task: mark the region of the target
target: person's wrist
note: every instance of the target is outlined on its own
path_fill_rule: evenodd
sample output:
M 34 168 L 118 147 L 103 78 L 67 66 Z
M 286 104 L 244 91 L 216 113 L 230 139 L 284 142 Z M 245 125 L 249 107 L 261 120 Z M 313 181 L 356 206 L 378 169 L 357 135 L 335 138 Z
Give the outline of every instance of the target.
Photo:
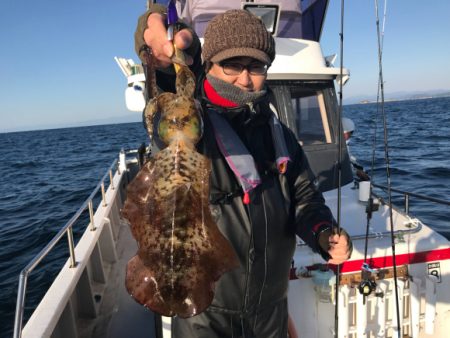
M 167 13 L 167 8 L 165 5 L 161 4 L 160 4 L 154 3 L 156 4 L 151 4 L 147 12 L 149 15 L 154 13 L 158 13 L 165 16 Z
M 332 233 L 332 228 L 331 224 L 325 224 L 327 225 L 323 225 L 315 235 L 317 243 L 317 249 L 319 253 L 325 261 L 328 261 L 331 257 L 329 253 L 328 254 L 329 246 L 329 237 Z
M 320 249 L 326 252 L 328 252 L 329 248 L 329 237 L 331 236 L 332 232 L 331 226 L 330 228 L 325 228 L 320 231 L 317 235 L 317 239 Z

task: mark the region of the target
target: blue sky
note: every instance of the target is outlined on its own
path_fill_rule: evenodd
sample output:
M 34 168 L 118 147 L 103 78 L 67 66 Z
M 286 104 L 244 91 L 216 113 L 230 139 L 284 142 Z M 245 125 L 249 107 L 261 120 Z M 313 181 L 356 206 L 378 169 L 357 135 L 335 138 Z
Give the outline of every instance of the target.
M 137 18 L 145 9 L 145 0 L 80 0 L 74 1 L 58 0 L 1 0 L 0 8 L 0 131 L 37 129 L 53 126 L 73 125 L 80 122 L 119 117 L 130 114 L 125 107 L 124 96 L 126 80 L 114 60 L 114 55 L 137 59 L 134 53 L 133 36 Z M 384 42 L 384 73 L 387 93 L 403 91 L 420 91 L 442 89 L 450 90 L 450 68 L 448 60 L 450 55 L 450 0 L 435 0 L 430 8 L 422 7 L 427 2 L 416 0 L 390 0 L 388 4 L 388 12 Z M 345 5 L 344 50 L 344 65 L 351 70 L 351 79 L 344 89 L 344 98 L 376 95 L 377 83 L 377 49 L 375 29 L 375 12 L 373 0 L 346 0 Z M 325 55 L 339 53 L 340 0 L 331 0 L 322 37 L 322 47 Z
M 450 1 L 446 0 L 423 1 L 415 0 L 388 0 L 387 7 L 383 53 L 383 71 L 386 93 L 409 91 L 450 90 L 450 68 L 449 64 L 450 50 Z M 378 67 L 378 47 L 377 42 L 374 0 L 346 0 L 345 4 L 344 17 L 344 67 L 350 69 L 351 77 L 343 92 L 347 98 L 371 95 L 376 95 L 377 89 Z M 330 0 L 326 21 L 322 35 L 322 48 L 325 55 L 339 53 L 340 7 L 341 0 Z M 383 18 L 383 10 L 379 11 L 380 25 Z M 380 7 L 384 5 L 384 0 L 379 0 Z M 339 67 L 339 59 L 334 65 Z

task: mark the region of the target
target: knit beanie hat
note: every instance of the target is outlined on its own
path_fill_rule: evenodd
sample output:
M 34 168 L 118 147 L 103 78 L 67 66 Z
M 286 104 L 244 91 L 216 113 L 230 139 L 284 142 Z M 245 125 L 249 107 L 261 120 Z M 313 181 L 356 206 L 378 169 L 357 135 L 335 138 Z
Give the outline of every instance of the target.
M 259 18 L 248 11 L 244 10 L 229 10 L 222 14 L 216 16 L 209 22 L 204 35 L 204 43 L 202 51 L 203 61 L 217 63 L 226 59 L 241 56 L 251 57 L 260 61 L 268 65 L 272 63 L 275 57 L 275 42 L 272 36 L 267 30 L 264 24 Z

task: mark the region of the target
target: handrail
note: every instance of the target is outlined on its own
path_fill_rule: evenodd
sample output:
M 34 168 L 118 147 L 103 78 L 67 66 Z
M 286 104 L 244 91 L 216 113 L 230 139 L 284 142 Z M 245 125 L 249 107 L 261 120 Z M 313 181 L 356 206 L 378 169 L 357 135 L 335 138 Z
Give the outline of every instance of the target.
M 408 214 L 409 212 L 409 198 L 410 196 L 429 201 L 434 202 L 436 203 L 450 206 L 450 201 L 445 200 L 432 197 L 416 193 L 409 192 L 394 188 L 390 188 L 391 191 L 403 194 L 405 199 L 405 213 Z M 383 190 L 389 189 L 385 186 L 377 184 L 372 183 L 373 186 L 379 188 Z
M 52 239 L 26 266 L 20 273 L 16 306 L 14 328 L 14 338 L 20 338 L 22 334 L 23 317 L 27 282 L 28 276 L 35 268 L 47 255 L 55 246 L 63 236 L 65 232 L 67 232 L 68 238 L 68 243 L 70 255 L 71 268 L 75 267 L 76 263 L 72 228 L 74 224 L 85 210 L 89 208 L 91 232 L 96 230 L 93 217 L 93 199 L 100 189 L 104 191 L 104 185 L 107 178 L 110 178 L 110 185 L 111 189 L 115 189 L 113 182 L 113 170 L 117 165 L 118 159 L 115 159 L 109 167 L 107 171 L 89 196 L 71 218 L 59 231 Z M 102 192 L 102 205 L 106 206 L 105 196 Z M 125 159 L 125 155 L 122 150 L 120 160 Z M 118 170 L 120 171 L 120 166 Z

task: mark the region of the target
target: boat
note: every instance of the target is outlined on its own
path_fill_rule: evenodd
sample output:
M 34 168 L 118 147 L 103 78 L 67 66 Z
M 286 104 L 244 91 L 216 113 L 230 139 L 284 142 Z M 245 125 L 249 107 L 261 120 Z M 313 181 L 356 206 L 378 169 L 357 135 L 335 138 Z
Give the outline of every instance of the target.
M 313 252 L 299 238 L 292 263 L 288 295 L 289 313 L 296 331 L 306 338 L 349 337 L 447 337 L 450 327 L 450 241 L 408 212 L 408 198 L 428 198 L 417 194 L 401 191 L 406 201 L 404 209 L 390 204 L 382 191 L 397 192 L 392 188 L 355 180 L 341 128 L 339 102 L 335 88 L 345 84 L 349 77 L 349 70 L 333 66 L 333 57 L 324 57 L 320 45 L 320 35 L 328 4 L 327 0 L 269 1 L 270 7 L 255 1 L 243 4 L 250 10 L 256 10 L 276 36 L 276 59 L 268 74 L 268 83 L 273 93 L 279 119 L 294 131 L 302 145 L 327 204 L 351 236 L 354 246 L 352 258 L 339 267 L 339 279 L 335 277 L 336 267 L 326 265 L 322 258 Z M 126 262 L 136 251 L 136 244 L 126 223 L 121 219 L 120 210 L 126 197 L 126 188 L 143 163 L 146 149 L 141 147 L 137 150 L 121 151 L 92 193 L 73 216 L 20 274 L 14 332 L 15 337 L 171 337 L 170 318 L 155 314 L 138 304 L 127 294 L 124 284 Z M 67 233 L 70 256 L 28 321 L 22 325 L 28 276 Z M 141 112 L 144 104 L 145 78 L 141 67 L 131 59 L 115 58 L 127 81 L 126 100 L 129 110 Z M 199 1 L 186 18 L 200 35 L 206 24 L 214 15 L 229 8 L 240 8 L 241 1 Z M 84 210 L 89 210 L 90 220 L 82 237 L 75 247 L 71 228 Z M 94 198 L 97 194 L 101 196 L 98 206 L 94 207 Z M 434 199 L 437 203 L 450 204 L 444 201 Z

